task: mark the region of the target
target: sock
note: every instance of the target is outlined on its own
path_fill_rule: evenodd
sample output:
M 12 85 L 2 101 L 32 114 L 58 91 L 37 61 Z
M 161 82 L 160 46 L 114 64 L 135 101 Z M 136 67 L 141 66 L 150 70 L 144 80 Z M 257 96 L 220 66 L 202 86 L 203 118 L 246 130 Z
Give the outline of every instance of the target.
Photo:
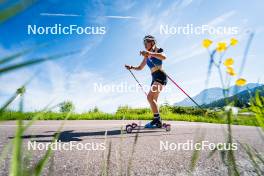
M 154 113 L 154 119 L 159 119 L 160 117 L 159 113 Z

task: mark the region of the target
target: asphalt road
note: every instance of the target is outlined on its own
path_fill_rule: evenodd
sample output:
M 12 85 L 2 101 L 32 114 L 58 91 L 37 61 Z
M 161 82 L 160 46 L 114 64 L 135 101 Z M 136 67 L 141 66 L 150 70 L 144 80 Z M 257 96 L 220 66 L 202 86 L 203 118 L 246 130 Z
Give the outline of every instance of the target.
M 190 147 L 192 143 L 200 142 L 204 141 L 205 148 L 198 153 L 199 157 L 196 163 L 196 166 L 191 175 L 227 175 L 227 167 L 222 163 L 220 152 L 216 152 L 209 158 L 210 150 L 206 145 L 212 143 L 211 145 L 222 143 L 226 143 L 226 139 L 227 129 L 226 125 L 202 123 L 182 122 L 168 122 L 172 124 L 172 129 L 169 133 L 162 129 L 148 130 L 144 130 L 130 134 L 121 134 L 120 127 L 132 121 L 75 121 L 65 121 L 57 144 L 64 147 L 54 147 L 54 152 L 42 174 L 45 175 L 128 175 L 186 175 L 190 174 L 191 160 L 194 150 Z M 29 167 L 33 165 L 42 157 L 45 152 L 45 146 L 52 140 L 63 121 L 38 121 L 29 128 L 22 137 L 24 145 L 24 155 L 29 155 L 31 161 L 26 165 Z M 257 175 L 251 164 L 247 154 L 238 142 L 248 144 L 264 154 L 264 135 L 259 128 L 244 126 L 232 126 L 233 138 L 235 144 L 236 142 L 237 151 L 233 145 L 237 163 L 237 167 L 241 175 Z M 15 121 L 0 122 L 0 151 L 2 151 L 4 146 L 11 141 L 15 133 L 16 125 Z M 11 148 L 6 160 L 1 161 L 0 171 L 0 175 L 7 175 L 10 166 L 9 162 L 11 157 Z M 147 122 L 141 121 L 142 125 Z M 107 135 L 104 134 L 107 130 Z M 70 143 L 72 148 L 69 148 Z M 261 166 L 262 171 L 264 166 Z

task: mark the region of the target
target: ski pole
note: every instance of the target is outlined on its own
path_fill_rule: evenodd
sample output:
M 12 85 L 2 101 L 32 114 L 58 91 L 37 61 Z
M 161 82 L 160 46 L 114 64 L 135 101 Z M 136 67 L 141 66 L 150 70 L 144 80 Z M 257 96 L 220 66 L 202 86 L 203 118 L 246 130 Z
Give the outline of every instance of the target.
M 165 73 L 169 79 L 169 80 L 173 82 L 175 86 L 183 92 L 195 105 L 201 109 L 203 108 L 190 96 L 174 81 L 170 76 Z
M 203 109 L 196 101 L 183 90 L 170 76 L 163 71 L 162 71 L 169 79 L 169 80 L 173 82 L 175 86 L 183 92 L 195 105 L 201 109 Z M 151 59 L 148 58 L 152 64 L 156 67 L 156 64 L 153 63 Z M 142 55 L 142 52 L 139 53 Z
M 142 90 L 145 94 L 147 97 L 147 94 L 143 87 L 137 79 L 133 73 L 130 69 L 128 69 L 129 71 L 136 81 L 141 88 Z

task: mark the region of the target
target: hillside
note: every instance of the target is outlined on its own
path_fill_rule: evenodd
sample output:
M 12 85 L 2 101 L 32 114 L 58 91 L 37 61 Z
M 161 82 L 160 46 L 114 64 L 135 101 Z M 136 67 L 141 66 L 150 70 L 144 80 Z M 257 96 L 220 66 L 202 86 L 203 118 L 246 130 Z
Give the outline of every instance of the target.
M 239 107 L 247 107 L 249 102 L 250 102 L 251 97 L 255 97 L 254 96 L 257 90 L 261 94 L 259 95 L 264 96 L 264 86 L 260 86 L 247 90 L 243 91 L 232 96 L 227 98 L 223 98 L 219 100 L 213 102 L 203 106 L 207 108 L 216 107 L 222 107 L 226 105 L 228 101 L 229 102 L 234 102 L 234 106 Z
M 216 101 L 224 98 L 223 93 L 223 89 L 218 87 L 214 87 L 216 88 L 212 88 L 206 89 L 202 91 L 198 94 L 193 97 L 192 97 L 197 103 L 201 105 L 204 104 L 208 104 L 212 103 Z M 228 95 L 232 96 L 236 94 L 244 91 L 250 89 L 261 86 L 261 84 L 257 83 L 249 83 L 243 87 L 233 86 L 230 89 L 230 94 Z M 185 98 L 185 99 L 181 101 L 174 104 L 176 106 L 183 106 L 187 107 L 190 106 L 194 106 L 193 102 L 188 98 Z

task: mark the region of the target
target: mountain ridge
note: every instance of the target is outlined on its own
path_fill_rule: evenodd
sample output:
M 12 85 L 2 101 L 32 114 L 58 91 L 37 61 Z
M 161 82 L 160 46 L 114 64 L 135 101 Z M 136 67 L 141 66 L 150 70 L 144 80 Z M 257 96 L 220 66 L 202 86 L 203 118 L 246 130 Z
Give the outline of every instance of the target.
M 208 108 L 223 107 L 227 105 L 227 102 L 231 102 L 233 103 L 235 107 L 240 107 L 240 108 L 244 107 L 248 107 L 250 102 L 251 98 L 255 96 L 256 92 L 257 91 L 258 91 L 260 96 L 264 96 L 264 85 L 260 85 L 262 86 L 255 87 L 251 89 L 242 91 L 232 96 L 220 99 L 213 102 L 209 104 L 203 105 L 203 107 Z
M 213 102 L 221 99 L 224 98 L 223 93 L 224 90 L 222 88 L 218 87 L 212 87 L 214 88 L 210 88 L 202 90 L 201 92 L 196 95 L 192 97 L 197 103 L 201 105 L 204 104 L 209 104 Z M 254 83 L 249 83 L 244 86 L 240 87 L 235 85 L 230 87 L 229 96 L 229 97 L 246 90 L 248 89 L 252 89 L 256 87 L 262 86 L 264 84 Z M 187 106 L 185 107 L 195 106 L 194 104 L 189 98 L 185 98 L 185 99 L 179 102 L 174 103 L 175 106 Z

